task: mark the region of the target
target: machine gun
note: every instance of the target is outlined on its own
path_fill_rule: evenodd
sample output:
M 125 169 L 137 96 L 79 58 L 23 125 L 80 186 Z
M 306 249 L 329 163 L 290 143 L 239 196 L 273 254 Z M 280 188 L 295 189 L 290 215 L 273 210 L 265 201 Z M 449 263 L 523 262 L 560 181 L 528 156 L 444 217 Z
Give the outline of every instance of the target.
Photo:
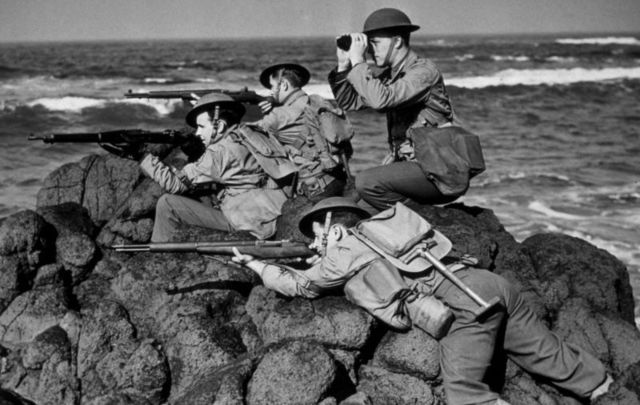
M 221 89 L 199 89 L 189 90 L 187 89 L 175 90 L 140 92 L 134 92 L 130 89 L 124 96 L 127 98 L 132 98 L 139 99 L 143 98 L 152 99 L 181 99 L 184 101 L 191 101 L 209 93 L 221 93 L 232 97 L 234 100 L 242 103 L 255 105 L 263 101 L 270 101 L 272 104 L 274 101 L 273 97 L 268 97 L 262 96 L 251 90 L 245 87 L 238 91 L 234 91 Z
M 204 242 L 186 242 L 114 245 L 110 247 L 119 252 L 152 252 L 157 253 L 164 252 L 183 253 L 194 252 L 205 255 L 234 255 L 233 248 L 237 248 L 240 253 L 250 255 L 259 259 L 274 259 L 311 257 L 316 253 L 308 247 L 305 243 L 286 240 L 270 241 L 236 241 Z
M 150 131 L 139 129 L 123 129 L 109 131 L 90 133 L 55 133 L 39 136 L 32 134 L 28 136 L 28 140 L 41 140 L 45 143 L 84 143 L 119 144 L 141 144 L 145 143 L 168 144 L 180 145 L 192 137 L 193 130 L 174 130 Z

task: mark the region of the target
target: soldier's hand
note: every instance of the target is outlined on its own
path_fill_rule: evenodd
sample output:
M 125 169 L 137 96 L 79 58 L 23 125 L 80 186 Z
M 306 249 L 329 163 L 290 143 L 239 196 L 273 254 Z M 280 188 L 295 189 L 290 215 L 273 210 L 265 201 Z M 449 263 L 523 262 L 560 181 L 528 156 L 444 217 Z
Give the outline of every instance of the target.
M 320 262 L 321 260 L 321 256 L 317 255 L 315 255 L 304 260 L 308 265 L 312 265 L 312 266 Z
M 411 141 L 407 139 L 399 146 L 397 153 L 399 159 L 405 161 L 411 161 L 415 160 L 415 153 L 414 148 Z
M 338 62 L 338 67 L 337 71 L 342 72 L 350 69 L 351 67 L 351 62 L 349 58 L 349 51 L 346 51 L 336 46 L 336 54 Z M 344 35 L 350 35 L 348 34 L 344 34 L 337 37 L 336 38 L 336 39 L 341 37 Z
M 234 262 L 244 265 L 254 260 L 254 257 L 250 255 L 240 253 L 238 249 L 236 247 L 232 247 L 232 252 L 233 250 L 234 256 L 230 259 Z
M 365 62 L 365 53 L 367 49 L 368 45 L 368 39 L 366 34 L 360 33 L 351 33 L 352 43 L 348 53 L 351 65 L 354 66 L 359 63 Z
M 273 105 L 271 101 L 270 100 L 266 100 L 258 103 L 259 108 L 260 106 L 261 111 L 264 115 L 268 114 L 273 108 Z

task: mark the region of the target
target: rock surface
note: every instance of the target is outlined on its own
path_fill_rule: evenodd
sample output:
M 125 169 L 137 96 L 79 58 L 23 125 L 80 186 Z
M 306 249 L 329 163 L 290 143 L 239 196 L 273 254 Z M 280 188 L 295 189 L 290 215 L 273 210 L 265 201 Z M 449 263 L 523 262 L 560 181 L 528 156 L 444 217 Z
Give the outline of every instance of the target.
M 155 203 L 163 191 L 142 175 L 134 163 L 109 156 L 94 155 L 51 172 L 38 196 L 38 212 L 27 210 L 8 217 L 0 225 L 0 403 L 77 404 L 343 404 L 444 404 L 446 400 L 440 379 L 438 342 L 417 329 L 406 332 L 392 331 L 338 294 L 313 300 L 285 298 L 263 287 L 254 273 L 219 260 L 209 260 L 195 254 L 146 253 L 132 254 L 115 253 L 106 247 L 116 243 L 147 243 L 153 224 Z M 627 270 L 616 258 L 582 240 L 559 234 L 539 234 L 518 244 L 490 210 L 453 203 L 445 207 L 411 206 L 453 241 L 456 251 L 478 257 L 482 266 L 502 275 L 520 287 L 544 322 L 563 339 L 587 350 L 602 360 L 615 379 L 613 388 L 596 404 L 640 404 L 640 334 L 633 321 L 634 304 Z M 495 375 L 502 397 L 513 404 L 568 404 L 576 401 L 508 361 L 505 370 Z M 304 240 L 297 229 L 297 217 L 312 204 L 301 198 L 287 202 L 276 237 Z M 186 229 L 179 240 L 249 239 L 244 233 L 230 235 L 199 229 Z

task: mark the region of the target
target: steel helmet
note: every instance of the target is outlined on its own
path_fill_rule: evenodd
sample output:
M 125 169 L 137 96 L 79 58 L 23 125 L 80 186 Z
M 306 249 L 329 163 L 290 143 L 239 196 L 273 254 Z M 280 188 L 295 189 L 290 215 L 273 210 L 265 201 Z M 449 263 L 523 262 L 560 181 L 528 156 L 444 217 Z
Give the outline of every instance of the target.
M 273 73 L 280 69 L 284 69 L 296 71 L 300 77 L 302 81 L 301 87 L 306 85 L 310 79 L 310 72 L 304 67 L 298 64 L 294 63 L 281 63 L 270 66 L 263 70 L 261 74 L 259 79 L 261 84 L 266 88 L 270 88 L 269 78 L 273 75 Z
M 308 237 L 313 237 L 312 224 L 314 219 L 328 211 L 339 210 L 352 212 L 361 217 L 361 219 L 369 218 L 370 214 L 365 210 L 356 204 L 353 200 L 343 197 L 331 197 L 322 200 L 303 213 L 298 225 L 301 232 Z
M 387 30 L 391 29 L 401 31 L 412 32 L 418 30 L 420 27 L 416 25 L 412 24 L 408 16 L 400 10 L 393 8 L 383 8 L 375 11 L 368 16 L 364 23 L 363 33 L 369 34 L 375 31 Z
M 197 127 L 196 120 L 197 116 L 204 111 L 213 109 L 216 105 L 220 105 L 220 111 L 229 112 L 235 116 L 239 122 L 245 112 L 245 107 L 240 102 L 236 101 L 231 97 L 223 93 L 213 93 L 209 93 L 201 97 L 193 108 L 189 112 L 185 118 L 188 125 L 195 128 Z

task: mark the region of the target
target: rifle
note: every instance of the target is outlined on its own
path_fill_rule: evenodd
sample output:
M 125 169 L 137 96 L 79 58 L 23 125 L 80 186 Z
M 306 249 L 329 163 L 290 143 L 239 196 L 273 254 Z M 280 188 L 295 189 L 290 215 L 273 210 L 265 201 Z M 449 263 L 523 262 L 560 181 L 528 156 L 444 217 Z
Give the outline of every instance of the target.
M 184 101 L 190 101 L 209 93 L 220 93 L 225 94 L 231 97 L 236 101 L 248 104 L 257 104 L 263 101 L 269 101 L 274 104 L 274 98 L 262 96 L 251 90 L 245 87 L 238 91 L 234 91 L 221 89 L 198 89 L 190 90 L 186 89 L 161 91 L 138 92 L 134 92 L 130 89 L 124 96 L 127 98 L 165 99 L 181 99 Z
M 263 259 L 297 258 L 306 257 L 310 257 L 317 254 L 304 243 L 286 240 L 270 241 L 243 241 L 234 240 L 230 241 L 210 242 L 186 242 L 115 245 L 110 247 L 119 252 L 152 252 L 157 253 L 164 252 L 183 253 L 194 252 L 205 255 L 234 255 L 233 248 L 237 248 L 240 253 L 250 255 L 256 258 Z
M 140 144 L 145 143 L 168 144 L 178 145 L 184 143 L 191 135 L 192 131 L 178 130 L 150 131 L 139 129 L 123 129 L 118 130 L 90 133 L 55 133 L 39 136 L 32 134 L 28 136 L 28 140 L 41 140 L 45 143 L 94 143 L 117 144 Z

